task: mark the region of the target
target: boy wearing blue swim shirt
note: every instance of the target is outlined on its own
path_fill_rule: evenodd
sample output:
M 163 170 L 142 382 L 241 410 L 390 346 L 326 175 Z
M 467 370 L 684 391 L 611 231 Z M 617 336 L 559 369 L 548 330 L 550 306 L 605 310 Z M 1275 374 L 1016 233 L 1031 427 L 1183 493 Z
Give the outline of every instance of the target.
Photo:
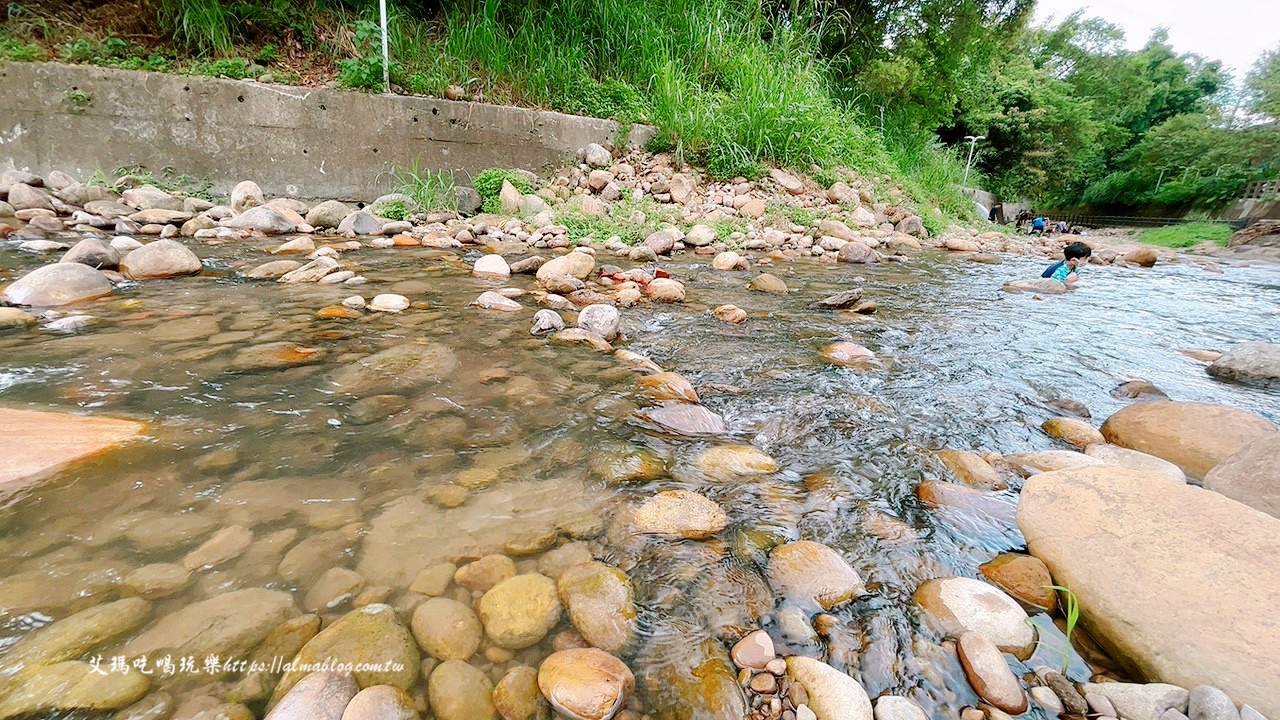
M 1064 247 L 1064 259 L 1047 267 L 1040 277 L 1056 280 L 1068 284 L 1074 284 L 1078 279 L 1078 269 L 1086 263 L 1091 255 L 1091 247 L 1081 242 L 1074 242 Z

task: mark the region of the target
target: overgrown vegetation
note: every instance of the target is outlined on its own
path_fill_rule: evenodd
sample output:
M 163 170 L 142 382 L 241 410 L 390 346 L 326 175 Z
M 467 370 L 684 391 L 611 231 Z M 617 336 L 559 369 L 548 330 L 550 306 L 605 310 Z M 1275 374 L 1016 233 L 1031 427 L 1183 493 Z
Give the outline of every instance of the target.
M 1031 27 L 1032 0 L 897 0 L 883 4 L 845 0 L 706 0 L 696 3 L 642 0 L 541 0 L 535 4 L 489 0 L 410 1 L 390 4 L 391 83 L 400 91 L 542 107 L 659 126 L 653 148 L 705 166 L 716 178 L 759 177 L 769 165 L 787 166 L 828 182 L 842 165 L 870 178 L 888 176 L 900 183 L 926 224 L 941 228 L 951 219 L 972 217 L 972 203 L 956 190 L 965 177 L 965 135 L 983 135 L 967 183 L 1043 204 L 1086 205 L 1114 212 L 1148 207 L 1169 212 L 1220 207 L 1251 182 L 1280 174 L 1280 128 L 1265 122 L 1280 115 L 1280 49 L 1263 57 L 1243 85 L 1233 84 L 1216 61 L 1176 52 L 1159 32 L 1139 51 L 1128 51 L 1119 28 L 1078 13 L 1051 27 Z M 12 59 L 59 57 L 72 61 L 244 77 L 271 65 L 309 81 L 336 79 L 344 87 L 382 91 L 384 72 L 375 0 L 158 0 L 141 4 L 136 27 L 159 29 L 146 49 L 121 47 L 119 37 L 145 37 L 104 26 L 101 37 L 85 34 L 83 19 L 30 0 L 14 0 L 0 42 L 0 55 Z
M 411 198 L 422 212 L 430 212 L 453 209 L 457 201 L 457 193 L 452 176 L 445 172 L 433 172 L 420 168 L 416 160 L 407 168 L 396 167 L 391 170 L 393 192 L 401 193 Z
M 144 185 L 150 185 L 174 194 L 216 202 L 223 199 L 212 194 L 212 182 L 207 178 L 201 178 L 178 172 L 171 166 L 162 167 L 158 173 L 139 165 L 117 167 L 109 173 L 100 169 L 94 172 L 85 184 L 92 186 L 109 187 L 117 191 Z
M 572 206 L 560 212 L 555 219 L 557 223 L 565 227 L 569 238 L 576 243 L 588 238 L 604 241 L 615 235 L 628 245 L 637 245 L 651 233 L 674 224 L 678 218 L 676 212 L 669 207 L 659 205 L 650 198 L 634 201 L 628 197 L 611 204 L 604 215 L 592 215 Z
M 473 179 L 473 186 L 483 201 L 482 210 L 487 213 L 496 213 L 500 211 L 499 197 L 503 183 L 508 182 L 523 194 L 533 192 L 533 186 L 529 179 L 518 170 L 498 168 L 489 168 L 477 174 Z
M 1186 248 L 1195 246 L 1205 242 L 1210 242 L 1220 246 L 1226 246 L 1232 234 L 1231 226 L 1223 223 L 1205 222 L 1193 222 L 1145 230 L 1139 234 L 1138 241 L 1170 248 Z

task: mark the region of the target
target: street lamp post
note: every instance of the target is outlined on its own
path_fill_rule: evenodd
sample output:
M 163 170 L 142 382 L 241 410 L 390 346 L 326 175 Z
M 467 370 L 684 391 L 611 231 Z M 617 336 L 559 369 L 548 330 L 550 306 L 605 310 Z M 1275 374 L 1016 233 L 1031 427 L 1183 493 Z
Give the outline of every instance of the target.
M 962 182 L 962 187 L 967 186 L 967 179 L 972 163 L 977 142 L 985 139 L 985 136 L 971 136 L 965 136 L 965 140 L 969 142 L 970 146 L 963 179 Z

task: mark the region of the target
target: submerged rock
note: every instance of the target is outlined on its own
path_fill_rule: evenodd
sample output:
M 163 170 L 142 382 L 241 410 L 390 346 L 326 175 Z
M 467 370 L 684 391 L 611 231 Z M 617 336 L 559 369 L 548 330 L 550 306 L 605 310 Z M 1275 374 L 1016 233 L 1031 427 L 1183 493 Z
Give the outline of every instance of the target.
M 1037 279 L 1016 280 L 1008 282 L 1001 288 L 1006 292 L 1013 293 L 1030 293 L 1050 295 L 1057 295 L 1066 294 L 1069 289 L 1065 283 L 1049 278 L 1035 278 Z
M 94 649 L 130 633 L 139 627 L 150 617 L 151 604 L 139 598 L 129 598 L 99 605 L 69 616 L 24 637 L 12 646 L 0 660 L 0 686 L 8 678 L 41 665 L 79 658 Z
M 419 652 L 410 631 L 398 622 L 394 609 L 384 604 L 373 604 L 351 611 L 323 630 L 304 645 L 293 660 L 298 665 L 318 665 L 326 662 L 356 665 L 354 679 L 362 687 L 377 685 L 390 685 L 407 690 L 418 676 Z M 272 696 L 272 706 L 280 701 L 306 674 L 296 667 L 283 675 Z
M 392 347 L 356 361 L 334 372 L 330 378 L 339 391 L 351 395 L 362 396 L 402 392 L 438 382 L 458 367 L 459 360 L 447 346 L 437 343 L 423 344 L 409 343 Z
M 778 472 L 779 466 L 774 459 L 760 450 L 748 445 L 733 444 L 712 446 L 705 449 L 695 458 L 693 464 L 702 473 L 711 478 L 722 481 L 729 481 Z
M 1072 589 L 1079 600 L 1083 627 L 1116 658 L 1127 662 L 1136 673 L 1188 687 L 1208 683 L 1272 716 L 1280 716 L 1280 700 L 1274 692 L 1274 679 L 1280 676 L 1280 661 L 1273 649 L 1280 645 L 1280 623 L 1275 622 L 1269 597 L 1256 591 L 1261 587 L 1280 587 L 1280 521 L 1211 492 L 1137 471 L 1104 466 L 1040 475 L 1029 480 L 1022 493 L 1017 517 L 1032 554 L 1044 561 L 1058 583 Z
M 423 651 L 438 660 L 467 660 L 479 649 L 483 636 L 483 627 L 471 608 L 453 599 L 434 597 L 421 604 L 414 610 L 411 626 L 414 638 Z
M 634 675 L 621 660 L 600 649 L 592 648 L 576 648 L 553 653 L 544 660 L 538 670 L 538 685 L 543 695 L 555 710 L 571 720 L 611 720 L 625 704 L 635 686 Z
M 537 683 L 538 671 L 528 666 L 518 666 L 509 670 L 496 685 L 493 692 L 493 704 L 504 720 L 534 720 L 543 704 L 541 694 Z
M 291 595 L 285 592 L 255 588 L 230 592 L 187 605 L 159 620 L 121 648 L 118 654 L 131 658 L 143 655 L 156 658 L 166 653 L 203 658 L 208 655 L 238 658 L 243 657 L 261 642 L 278 625 L 297 611 Z
M 419 720 L 420 717 L 414 705 L 413 699 L 402 689 L 386 685 L 379 685 L 366 688 L 355 695 L 347 705 L 340 720 Z
M 1109 443 L 1150 454 L 1178 465 L 1190 478 L 1202 478 L 1215 466 L 1223 462 L 1253 441 L 1278 434 L 1276 426 L 1261 416 L 1231 407 L 1195 402 L 1147 402 L 1133 404 L 1113 414 L 1102 426 L 1102 433 Z
M 987 461 L 976 453 L 965 451 L 944 449 L 937 452 L 937 456 L 947 468 L 961 481 L 971 487 L 986 490 L 1003 490 L 1007 488 L 1007 484 Z
M 637 379 L 637 385 L 651 398 L 659 402 L 674 401 L 690 403 L 699 403 L 699 397 L 693 386 L 684 376 L 674 372 L 659 372 Z
M 11 718 L 37 713 L 47 714 L 51 711 L 91 710 L 104 711 L 123 708 L 141 699 L 150 687 L 149 677 L 139 672 L 108 672 L 87 662 L 66 661 L 40 667 L 23 676 L 0 703 L 0 717 Z
M 570 568 L 561 574 L 557 582 L 559 595 L 573 625 L 589 644 L 610 653 L 620 654 L 632 644 L 636 630 L 637 611 L 633 598 L 634 591 L 627 575 L 619 569 L 600 562 L 589 562 Z
M 728 522 L 727 516 L 716 503 L 702 495 L 689 491 L 676 489 L 661 491 L 637 508 L 632 519 L 633 528 L 639 533 L 677 537 L 696 540 L 709 538 L 724 529 Z
M 493 703 L 493 684 L 483 672 L 466 662 L 458 660 L 449 660 L 442 663 L 431 672 L 428 684 L 429 705 L 435 720 L 497 720 L 498 715 Z
M 266 716 L 263 720 L 341 720 L 348 704 L 357 694 L 359 688 L 353 676 L 347 672 L 312 672 L 297 682 Z
M 849 367 L 867 367 L 875 358 L 874 353 L 860 344 L 849 342 L 838 342 L 826 346 L 822 352 L 823 357 L 828 363 Z
M 517 650 L 537 644 L 559 621 L 562 610 L 555 581 L 536 572 L 512 577 L 502 581 L 484 594 L 478 605 L 478 613 L 489 639 L 501 647 Z
M 769 556 L 767 571 L 769 584 L 779 596 L 828 610 L 866 593 L 866 589 L 860 577 L 840 555 L 826 545 L 813 541 L 801 540 L 780 545 L 774 548 Z
M 677 404 L 649 409 L 638 413 L 638 417 L 655 425 L 663 430 L 681 435 L 718 435 L 728 432 L 728 427 L 723 418 L 717 414 L 699 405 L 685 404 Z

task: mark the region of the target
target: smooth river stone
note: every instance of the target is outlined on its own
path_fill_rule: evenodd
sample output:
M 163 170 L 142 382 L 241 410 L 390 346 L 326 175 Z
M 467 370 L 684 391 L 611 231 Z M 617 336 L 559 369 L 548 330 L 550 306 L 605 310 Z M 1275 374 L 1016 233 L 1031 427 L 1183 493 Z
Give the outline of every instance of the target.
M 864 688 L 850 676 L 818 660 L 801 656 L 793 656 L 786 659 L 788 678 L 803 687 L 808 696 L 808 704 L 818 720 L 873 720 L 873 711 L 870 700 Z
M 566 570 L 557 581 L 559 596 L 574 626 L 588 643 L 609 653 L 621 654 L 633 641 L 636 628 L 637 609 L 634 603 L 634 593 L 630 579 L 622 570 L 600 562 L 589 562 Z
M 105 274 L 95 269 L 79 263 L 53 263 L 33 270 L 9 285 L 3 292 L 3 300 L 10 304 L 26 306 L 60 306 L 110 295 L 113 287 Z
M 291 595 L 285 592 L 258 588 L 250 588 L 231 592 L 187 605 L 162 618 L 115 653 L 131 658 L 143 655 L 155 657 L 168 652 L 178 656 L 204 657 L 208 655 L 241 658 L 262 642 L 275 627 L 297 612 Z
M 1056 417 L 1045 421 L 1040 427 L 1050 436 L 1061 440 L 1082 450 L 1093 444 L 1104 443 L 1105 439 L 1099 431 L 1087 422 L 1075 418 L 1063 417 Z
M 57 621 L 25 637 L 13 645 L 0 659 L 0 683 L 21 671 L 45 664 L 75 659 L 95 648 L 130 633 L 142 625 L 150 616 L 151 604 L 139 598 L 128 598 L 90 608 Z
M 922 584 L 914 595 L 915 602 L 935 621 L 945 635 L 956 637 L 970 631 L 981 633 L 995 644 L 1001 651 L 1011 653 L 1022 659 L 1029 658 L 1035 646 L 1036 630 L 1027 622 L 1028 616 L 1018 603 L 996 587 L 975 579 L 959 577 L 930 580 Z
M 938 451 L 936 455 L 949 471 L 965 484 L 971 487 L 986 490 L 1003 490 L 1007 488 L 1007 484 L 990 464 L 978 454 L 968 451 L 946 449 Z
M 1050 610 L 1054 609 L 1057 604 L 1056 594 L 1052 587 L 1053 581 L 1049 571 L 1042 561 L 1034 557 L 1015 553 L 1004 553 L 979 567 L 980 573 L 1014 597 L 1030 605 Z
M 1205 477 L 1204 484 L 1206 488 L 1243 503 L 1272 516 L 1280 518 L 1280 434 L 1275 434 L 1255 441 L 1212 469 Z
M 598 648 L 575 648 L 554 653 L 545 659 L 538 670 L 538 686 L 553 708 L 571 720 L 609 720 L 622 708 L 634 688 L 634 675 L 621 660 Z
M 498 715 L 493 703 L 493 684 L 483 672 L 466 662 L 458 660 L 450 660 L 442 663 L 433 670 L 428 680 L 428 694 L 431 711 L 436 720 L 497 720 Z
M 728 427 L 723 418 L 719 415 L 699 405 L 680 404 L 659 407 L 642 411 L 637 415 L 643 420 L 647 420 L 665 431 L 681 435 L 720 435 L 728 432 Z
M 113 418 L 81 416 L 60 413 L 0 408 L 0 446 L 5 448 L 5 461 L 0 464 L 0 489 L 0 495 L 11 490 L 10 485 L 17 486 L 42 479 L 71 462 L 103 452 L 141 435 L 146 426 L 139 422 Z
M 1156 678 L 1181 686 L 1214 685 L 1241 703 L 1249 703 L 1269 717 L 1280 717 L 1280 698 L 1274 680 L 1280 676 L 1280 624 L 1271 595 L 1258 589 L 1280 587 L 1280 520 L 1197 486 L 1169 484 L 1165 478 L 1109 465 L 1035 476 L 1024 486 L 1017 517 L 1031 553 L 1045 562 L 1058 584 L 1071 588 L 1079 600 L 1083 627 L 1116 659 L 1126 659 L 1138 676 Z
M 436 660 L 466 660 L 476 653 L 483 638 L 483 627 L 473 610 L 469 606 L 448 598 L 434 597 L 419 605 L 414 611 L 411 623 L 412 633 L 420 648 Z
M 478 604 L 478 613 L 489 639 L 501 647 L 513 650 L 518 650 L 537 644 L 559 621 L 562 609 L 555 581 L 536 573 L 513 576 L 499 583 L 483 595 Z
M 495 686 L 493 694 L 493 702 L 499 714 L 506 720 L 532 720 L 537 716 L 542 696 L 537 684 L 537 670 L 528 666 L 517 666 L 508 671 Z
M 999 709 L 1016 716 L 1028 710 L 1028 702 L 1017 678 L 1009 667 L 999 649 L 983 635 L 975 632 L 965 632 L 959 639 L 957 648 L 962 665 L 970 684 L 982 699 Z
M 771 474 L 778 471 L 778 464 L 772 457 L 749 445 L 720 445 L 706 448 L 694 460 L 693 465 L 705 475 L 716 480 L 726 481 L 747 478 L 758 475 Z
M 386 685 L 377 685 L 366 688 L 355 695 L 347 705 L 340 720 L 416 720 L 420 717 L 409 695 L 402 689 Z
M 1148 472 L 1166 474 L 1172 479 L 1180 483 L 1186 483 L 1186 475 L 1178 466 L 1160 458 L 1137 451 L 1105 443 L 1098 443 L 1088 446 L 1085 450 L 1086 455 L 1094 458 L 1104 464 L 1126 467 Z

